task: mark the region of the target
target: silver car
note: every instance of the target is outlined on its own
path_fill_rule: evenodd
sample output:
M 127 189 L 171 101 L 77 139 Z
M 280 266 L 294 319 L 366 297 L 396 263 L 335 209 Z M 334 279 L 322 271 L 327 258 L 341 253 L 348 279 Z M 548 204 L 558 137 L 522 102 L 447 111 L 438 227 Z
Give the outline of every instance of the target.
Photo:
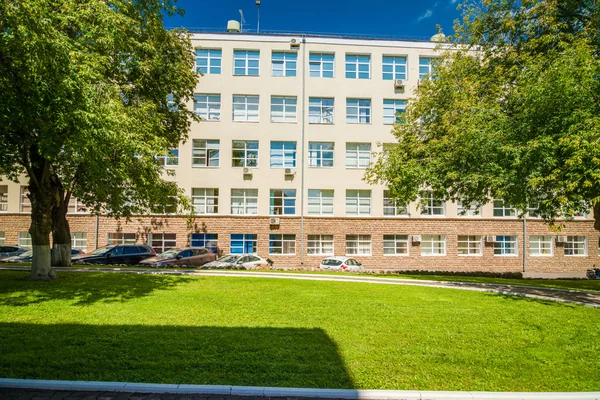
M 204 267 L 215 268 L 236 268 L 253 269 L 269 265 L 268 261 L 254 254 L 229 254 L 224 256 L 223 256 L 214 261 L 204 264 Z

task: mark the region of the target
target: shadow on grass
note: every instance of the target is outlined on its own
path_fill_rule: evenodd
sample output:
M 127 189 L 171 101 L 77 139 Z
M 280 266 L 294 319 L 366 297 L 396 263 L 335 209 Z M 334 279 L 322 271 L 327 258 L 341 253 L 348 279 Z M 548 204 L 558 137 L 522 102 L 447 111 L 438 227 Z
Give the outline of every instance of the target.
M 29 272 L 2 271 L 0 283 L 0 305 L 13 306 L 24 306 L 57 300 L 69 300 L 74 302 L 70 305 L 85 306 L 100 302 L 108 303 L 113 302 L 125 302 L 129 300 L 150 295 L 157 290 L 169 290 L 189 281 L 189 277 L 160 275 L 89 273 L 61 273 L 58 280 L 50 281 L 28 281 Z
M 352 388 L 353 384 L 336 345 L 322 329 L 284 328 L 210 327 L 121 325 L 107 326 L 64 324 L 50 325 L 3 323 L 0 327 L 0 376 L 14 378 L 52 379 L 161 383 L 211 384 L 290 387 Z

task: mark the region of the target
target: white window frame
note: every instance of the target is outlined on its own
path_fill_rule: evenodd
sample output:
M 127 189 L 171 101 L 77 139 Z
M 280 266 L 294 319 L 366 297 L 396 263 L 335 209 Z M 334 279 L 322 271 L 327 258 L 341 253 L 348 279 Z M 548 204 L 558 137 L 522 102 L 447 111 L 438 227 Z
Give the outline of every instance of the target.
M 221 121 L 221 94 L 215 94 L 195 93 L 194 96 L 194 113 L 200 117 L 204 121 Z
M 497 235 L 494 244 L 494 256 L 507 257 L 518 256 L 519 248 L 518 241 L 518 237 L 515 235 Z M 514 250 L 514 252 L 509 252 L 509 250 Z
M 554 237 L 550 235 L 531 235 L 529 238 L 529 255 L 533 257 L 549 257 L 553 256 L 554 252 Z
M 383 99 L 383 124 L 388 125 L 392 125 L 399 120 L 398 114 L 404 113 L 407 106 L 407 101 L 398 99 Z
M 346 189 L 346 216 L 371 216 L 371 190 Z
M 297 74 L 297 58 L 298 60 L 297 52 L 272 51 L 272 55 L 271 59 L 272 63 L 271 74 L 274 77 L 295 77 Z M 283 56 L 280 58 L 275 58 L 275 54 Z M 293 71 L 293 74 L 289 74 L 288 71 Z
M 87 233 L 85 232 L 71 232 L 71 248 L 74 249 L 84 251 L 88 250 L 87 249 Z
M 0 212 L 8 212 L 8 185 L 0 185 Z
M 192 167 L 205 168 L 218 168 L 220 163 L 220 140 L 208 139 L 192 139 Z M 205 162 L 200 162 L 203 158 Z
M 398 80 L 396 79 L 406 80 L 408 75 L 407 74 L 408 69 L 407 60 L 407 56 L 393 55 L 382 55 L 382 79 L 385 80 Z M 391 67 L 392 72 L 385 72 L 386 67 Z M 403 67 L 404 71 L 397 71 L 402 69 Z
M 88 213 L 88 211 L 84 204 L 78 199 L 74 197 L 71 197 L 69 201 L 67 212 L 69 214 L 84 214 Z
M 403 235 L 383 235 L 383 256 L 401 256 L 405 257 L 410 255 L 410 247 L 409 234 Z M 405 250 L 404 252 L 401 250 Z
M 335 142 L 309 142 L 309 146 L 308 150 L 309 156 L 309 162 L 308 166 L 314 168 L 332 168 L 334 165 L 334 156 Z
M 421 235 L 421 246 L 420 244 L 421 252 L 421 256 L 427 257 L 436 256 L 446 256 L 446 235 L 429 235 Z
M 296 255 L 296 234 L 269 234 L 269 255 Z M 274 252 L 273 249 L 281 249 L 281 252 Z M 273 245 L 273 243 L 279 243 L 279 245 Z
M 364 169 L 368 168 L 371 163 L 372 159 L 372 147 L 370 143 L 346 142 L 346 169 Z
M 334 235 L 307 235 L 307 254 L 315 256 L 330 256 L 334 255 Z
M 5 244 L 5 232 L 0 231 L 0 246 L 4 246 Z
M 297 96 L 271 96 L 271 114 L 270 118 L 272 123 L 293 123 L 297 122 Z M 281 106 L 281 111 L 273 109 Z
M 28 249 L 32 249 L 32 240 L 31 236 L 29 232 L 18 232 L 18 246 Z
M 469 207 L 465 209 L 465 208 L 461 201 L 457 201 L 457 216 L 460 217 L 481 217 L 482 215 L 482 207 L 480 206 L 476 207 L 476 205 L 472 203 L 467 206 Z
M 310 52 L 309 57 L 309 77 L 331 78 L 335 77 L 335 53 L 328 53 Z M 325 55 L 328 59 L 331 55 L 331 60 L 323 60 Z
M 20 213 L 31 213 L 31 203 L 29 197 L 28 198 L 29 191 L 27 186 L 20 186 Z
M 464 257 L 467 256 L 483 256 L 483 239 L 481 235 L 457 235 L 457 246 L 458 256 Z
M 260 50 L 234 50 L 233 63 L 233 76 L 260 76 Z M 238 61 L 244 65 L 236 65 Z M 250 73 L 255 71 L 257 73 Z M 236 73 L 236 69 L 238 70 Z
M 148 245 L 151 247 L 159 254 L 169 249 L 176 248 L 177 246 L 176 237 L 176 233 L 167 233 L 164 232 L 160 233 L 150 233 L 148 236 Z
M 567 240 L 564 244 L 563 252 L 565 257 L 576 257 L 587 256 L 588 254 L 587 236 L 576 235 L 578 236 L 567 236 Z
M 498 199 L 494 199 L 493 202 L 493 217 L 500 218 L 504 218 L 509 217 L 513 218 L 516 217 L 516 209 L 513 208 L 509 206 L 508 207 L 504 201 L 505 200 Z M 496 215 L 497 213 L 501 213 L 503 215 Z
M 371 124 L 372 119 L 371 106 L 371 99 L 361 98 L 346 98 L 346 123 L 351 124 Z
M 165 154 L 161 155 L 157 155 L 156 158 L 160 165 L 167 168 L 170 168 L 178 166 L 179 160 L 179 149 L 168 149 Z
M 371 54 L 345 54 L 345 79 L 371 79 Z M 363 69 L 361 72 L 361 67 Z
M 408 217 L 409 213 L 409 205 L 403 205 L 399 203 L 399 201 L 389 197 L 389 190 L 384 190 L 383 195 L 383 215 L 386 217 L 394 217 L 401 216 Z
M 255 140 L 232 140 L 232 167 L 235 168 L 257 168 L 259 165 L 258 161 L 259 151 L 259 141 Z
M 231 215 L 258 215 L 258 189 L 232 188 L 231 191 Z
M 372 256 L 372 235 L 346 235 L 346 256 Z
M 232 120 L 234 122 L 259 122 L 259 117 L 260 95 L 237 95 L 233 95 Z
M 189 236 L 190 247 L 195 248 L 205 248 L 218 255 L 218 234 L 210 233 L 191 233 Z M 194 242 L 198 242 L 199 245 L 195 245 Z
M 219 188 L 192 188 L 191 191 L 192 206 L 194 207 L 195 213 L 204 215 L 205 214 L 211 215 L 218 214 L 219 200 Z
M 309 107 L 308 120 L 309 124 L 334 124 L 335 112 L 335 98 L 313 97 L 309 97 Z
M 222 49 L 196 49 L 195 66 L 195 71 L 204 75 L 211 74 L 220 75 L 222 71 Z M 206 59 L 206 66 L 201 66 L 198 61 L 201 59 Z M 207 52 L 206 56 L 199 55 L 199 52 Z M 213 63 L 219 65 L 212 65 L 213 61 L 217 61 L 218 59 L 218 63 Z M 214 71 L 213 73 L 213 67 L 214 69 L 218 68 L 218 72 Z M 203 72 L 203 67 L 205 69 Z
M 419 57 L 419 79 L 433 79 L 435 73 L 433 63 L 438 59 L 435 57 L 428 56 L 430 57 Z
M 107 238 L 107 245 L 133 244 L 137 244 L 137 234 L 129 232 L 109 232 Z
M 307 214 L 313 216 L 330 216 L 334 215 L 334 189 L 308 189 L 307 204 L 308 203 Z M 318 209 L 318 214 L 311 210 Z
M 296 215 L 296 189 L 270 189 L 270 205 L 269 209 L 270 215 L 292 216 Z M 294 205 L 286 205 L 286 203 L 290 204 L 290 201 Z M 290 210 L 294 212 L 285 212 Z
M 296 168 L 297 162 L 297 142 L 293 141 L 270 141 L 270 168 Z M 281 149 L 273 148 L 273 145 L 279 143 L 283 144 Z M 275 162 L 281 158 L 281 163 Z
M 446 215 L 445 201 L 438 199 L 434 197 L 433 191 L 429 190 L 425 190 L 420 192 L 420 200 L 421 210 L 420 212 L 421 216 L 441 217 Z

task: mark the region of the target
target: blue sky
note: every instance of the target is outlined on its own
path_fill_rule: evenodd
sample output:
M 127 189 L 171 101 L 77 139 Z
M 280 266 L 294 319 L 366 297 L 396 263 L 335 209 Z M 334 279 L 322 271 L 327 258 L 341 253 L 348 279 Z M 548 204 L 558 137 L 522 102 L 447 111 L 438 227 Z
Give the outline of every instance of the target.
M 326 33 L 387 36 L 417 39 L 426 39 L 436 33 L 436 24 L 440 25 L 446 34 L 452 34 L 453 21 L 461 15 L 457 8 L 458 0 L 326 0 L 261 0 L 260 13 L 260 31 L 286 31 L 311 33 Z M 239 20 L 238 8 L 243 10 L 246 21 L 245 29 L 256 30 L 257 20 L 257 12 L 255 0 L 179 0 L 178 4 L 186 10 L 185 16 L 169 18 L 164 22 L 167 28 L 184 27 L 191 29 L 216 29 L 224 31 L 228 20 L 233 19 Z

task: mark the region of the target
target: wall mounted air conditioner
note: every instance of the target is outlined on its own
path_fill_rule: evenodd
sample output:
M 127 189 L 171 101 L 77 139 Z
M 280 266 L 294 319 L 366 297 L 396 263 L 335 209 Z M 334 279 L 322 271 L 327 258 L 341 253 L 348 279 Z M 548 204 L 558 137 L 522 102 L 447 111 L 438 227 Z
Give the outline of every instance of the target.
M 252 170 L 249 168 L 245 167 L 244 169 L 243 167 L 243 174 L 246 175 L 252 175 Z
M 496 241 L 496 236 L 492 235 L 487 235 L 485 241 L 489 243 L 495 243 Z
M 398 79 L 394 80 L 394 88 L 397 89 L 403 89 L 405 85 L 403 80 L 401 79 Z
M 270 225 L 280 225 L 280 218 L 270 218 Z
M 422 240 L 422 236 L 420 235 L 413 235 L 412 238 L 412 242 L 415 243 L 420 243 Z
M 556 238 L 556 242 L 559 243 L 566 243 L 567 241 L 567 236 L 557 236 Z
M 293 37 L 290 41 L 290 49 L 293 50 L 299 50 L 300 46 L 300 41 L 294 38 Z
M 284 174 L 287 175 L 295 175 L 296 171 L 295 169 L 291 168 L 285 168 L 284 170 Z

